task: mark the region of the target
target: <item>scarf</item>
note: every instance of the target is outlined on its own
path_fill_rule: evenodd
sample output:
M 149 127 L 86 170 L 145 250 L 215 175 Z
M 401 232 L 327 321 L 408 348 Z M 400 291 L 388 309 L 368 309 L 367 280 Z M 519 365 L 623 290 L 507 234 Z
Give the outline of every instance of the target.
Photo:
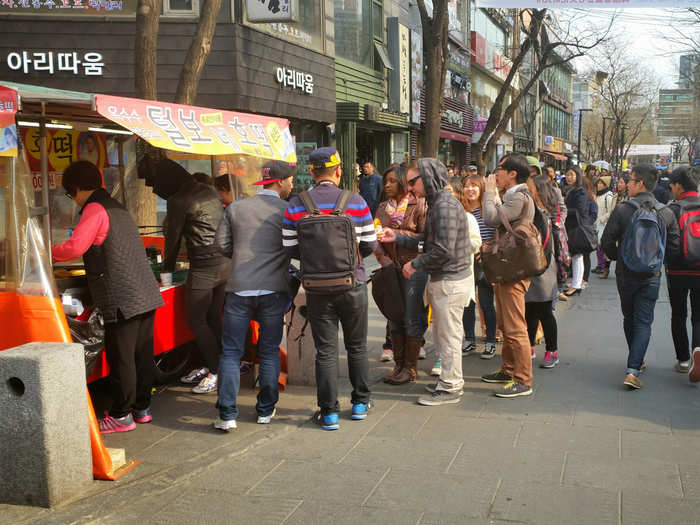
M 386 213 L 390 216 L 391 220 L 391 228 L 399 228 L 403 221 L 408 205 L 408 195 L 406 195 L 399 204 L 395 200 L 389 199 L 386 206 Z

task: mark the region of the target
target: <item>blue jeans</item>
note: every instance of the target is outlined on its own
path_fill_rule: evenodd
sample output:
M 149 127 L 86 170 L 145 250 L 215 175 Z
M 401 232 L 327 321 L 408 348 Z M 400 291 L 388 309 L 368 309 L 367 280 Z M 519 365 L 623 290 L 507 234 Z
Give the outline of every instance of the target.
M 427 281 L 427 274 L 422 271 L 416 271 L 409 280 L 401 276 L 405 305 L 405 314 L 402 323 L 391 322 L 391 332 L 398 333 L 404 333 L 406 337 L 421 338 L 427 329 L 427 309 L 424 304 L 423 297 L 425 288 Z
M 218 405 L 220 418 L 224 420 L 238 419 L 237 398 L 240 386 L 240 360 L 244 353 L 246 336 L 252 319 L 260 324 L 260 334 L 258 344 L 260 390 L 257 397 L 256 409 L 259 416 L 271 416 L 279 397 L 278 384 L 280 365 L 279 349 L 283 334 L 284 314 L 289 301 L 289 294 L 279 293 L 247 297 L 239 296 L 234 293 L 227 293 L 224 314 L 223 335 L 222 339 L 223 351 L 220 361 L 218 380 Z
M 642 279 L 617 273 L 617 284 L 623 318 L 623 327 L 628 347 L 627 373 L 639 375 L 648 346 L 651 335 L 651 329 L 654 317 L 654 308 L 659 295 L 660 281 L 660 276 Z
M 494 303 L 494 292 L 491 283 L 476 283 L 479 302 L 484 315 L 484 320 L 486 327 L 486 343 L 496 343 L 497 318 Z M 463 327 L 465 336 L 465 340 L 469 343 L 473 343 L 476 341 L 475 332 L 476 310 L 476 304 L 473 300 L 468 307 L 464 309 L 463 318 Z

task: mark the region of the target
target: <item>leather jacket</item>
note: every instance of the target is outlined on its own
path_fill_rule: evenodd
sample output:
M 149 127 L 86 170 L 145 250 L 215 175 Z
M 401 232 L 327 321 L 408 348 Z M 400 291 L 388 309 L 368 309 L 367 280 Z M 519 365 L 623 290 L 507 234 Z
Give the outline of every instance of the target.
M 401 224 L 398 228 L 393 229 L 398 234 L 406 236 L 417 236 L 424 231 L 427 209 L 427 207 L 424 199 L 417 199 L 413 194 L 408 193 L 408 205 Z M 387 255 L 396 263 L 400 266 L 416 258 L 419 254 L 416 250 L 400 247 L 393 243 L 382 243 L 380 242 L 376 251 L 379 255 Z M 386 210 L 388 201 L 384 201 L 377 207 L 376 218 L 379 219 L 382 226 L 391 228 L 391 218 Z
M 218 194 L 213 187 L 193 181 L 189 181 L 167 200 L 167 215 L 164 226 L 165 234 L 165 257 L 162 270 L 169 272 L 173 272 L 182 237 L 185 238 L 190 268 L 199 268 L 215 266 L 223 262 L 223 257 L 215 247 L 215 236 L 217 228 L 223 215 L 223 208 Z

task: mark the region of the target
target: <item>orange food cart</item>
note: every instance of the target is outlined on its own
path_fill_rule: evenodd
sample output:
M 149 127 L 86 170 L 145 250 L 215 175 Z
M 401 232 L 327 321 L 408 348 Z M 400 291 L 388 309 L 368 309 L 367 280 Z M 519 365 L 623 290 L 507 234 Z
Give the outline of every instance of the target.
M 296 163 L 295 145 L 286 119 L 153 101 L 60 90 L 0 81 L 0 264 L 0 350 L 33 341 L 70 341 L 75 322 L 89 322 L 89 297 L 81 262 L 52 266 L 50 246 L 67 239 L 76 218 L 77 209 L 63 193 L 60 183 L 61 171 L 75 160 L 90 160 L 101 169 L 107 190 L 129 208 L 129 193 L 137 176 L 137 138 L 165 152 L 168 157 L 183 164 L 189 171 L 209 171 L 213 177 L 223 174 L 236 177 L 234 188 L 244 188 L 258 177 L 260 165 L 271 158 Z M 188 344 L 194 339 L 185 321 L 185 291 L 182 280 L 160 289 L 165 303 L 156 313 L 154 335 L 154 359 L 160 380 L 168 380 L 180 374 L 188 364 Z M 88 382 L 105 377 L 109 372 L 104 352 L 96 352 L 97 356 L 88 370 Z M 157 235 L 158 227 L 148 226 L 143 232 L 144 245 L 162 248 L 162 238 Z

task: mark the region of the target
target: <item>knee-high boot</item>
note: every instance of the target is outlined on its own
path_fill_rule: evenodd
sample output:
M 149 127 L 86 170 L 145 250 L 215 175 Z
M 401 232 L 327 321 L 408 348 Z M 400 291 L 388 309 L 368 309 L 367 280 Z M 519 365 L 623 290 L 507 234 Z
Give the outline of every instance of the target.
M 395 364 L 394 369 L 383 378 L 384 382 L 389 382 L 398 375 L 404 366 L 405 342 L 405 334 L 396 332 L 392 332 L 391 335 L 392 348 Z

